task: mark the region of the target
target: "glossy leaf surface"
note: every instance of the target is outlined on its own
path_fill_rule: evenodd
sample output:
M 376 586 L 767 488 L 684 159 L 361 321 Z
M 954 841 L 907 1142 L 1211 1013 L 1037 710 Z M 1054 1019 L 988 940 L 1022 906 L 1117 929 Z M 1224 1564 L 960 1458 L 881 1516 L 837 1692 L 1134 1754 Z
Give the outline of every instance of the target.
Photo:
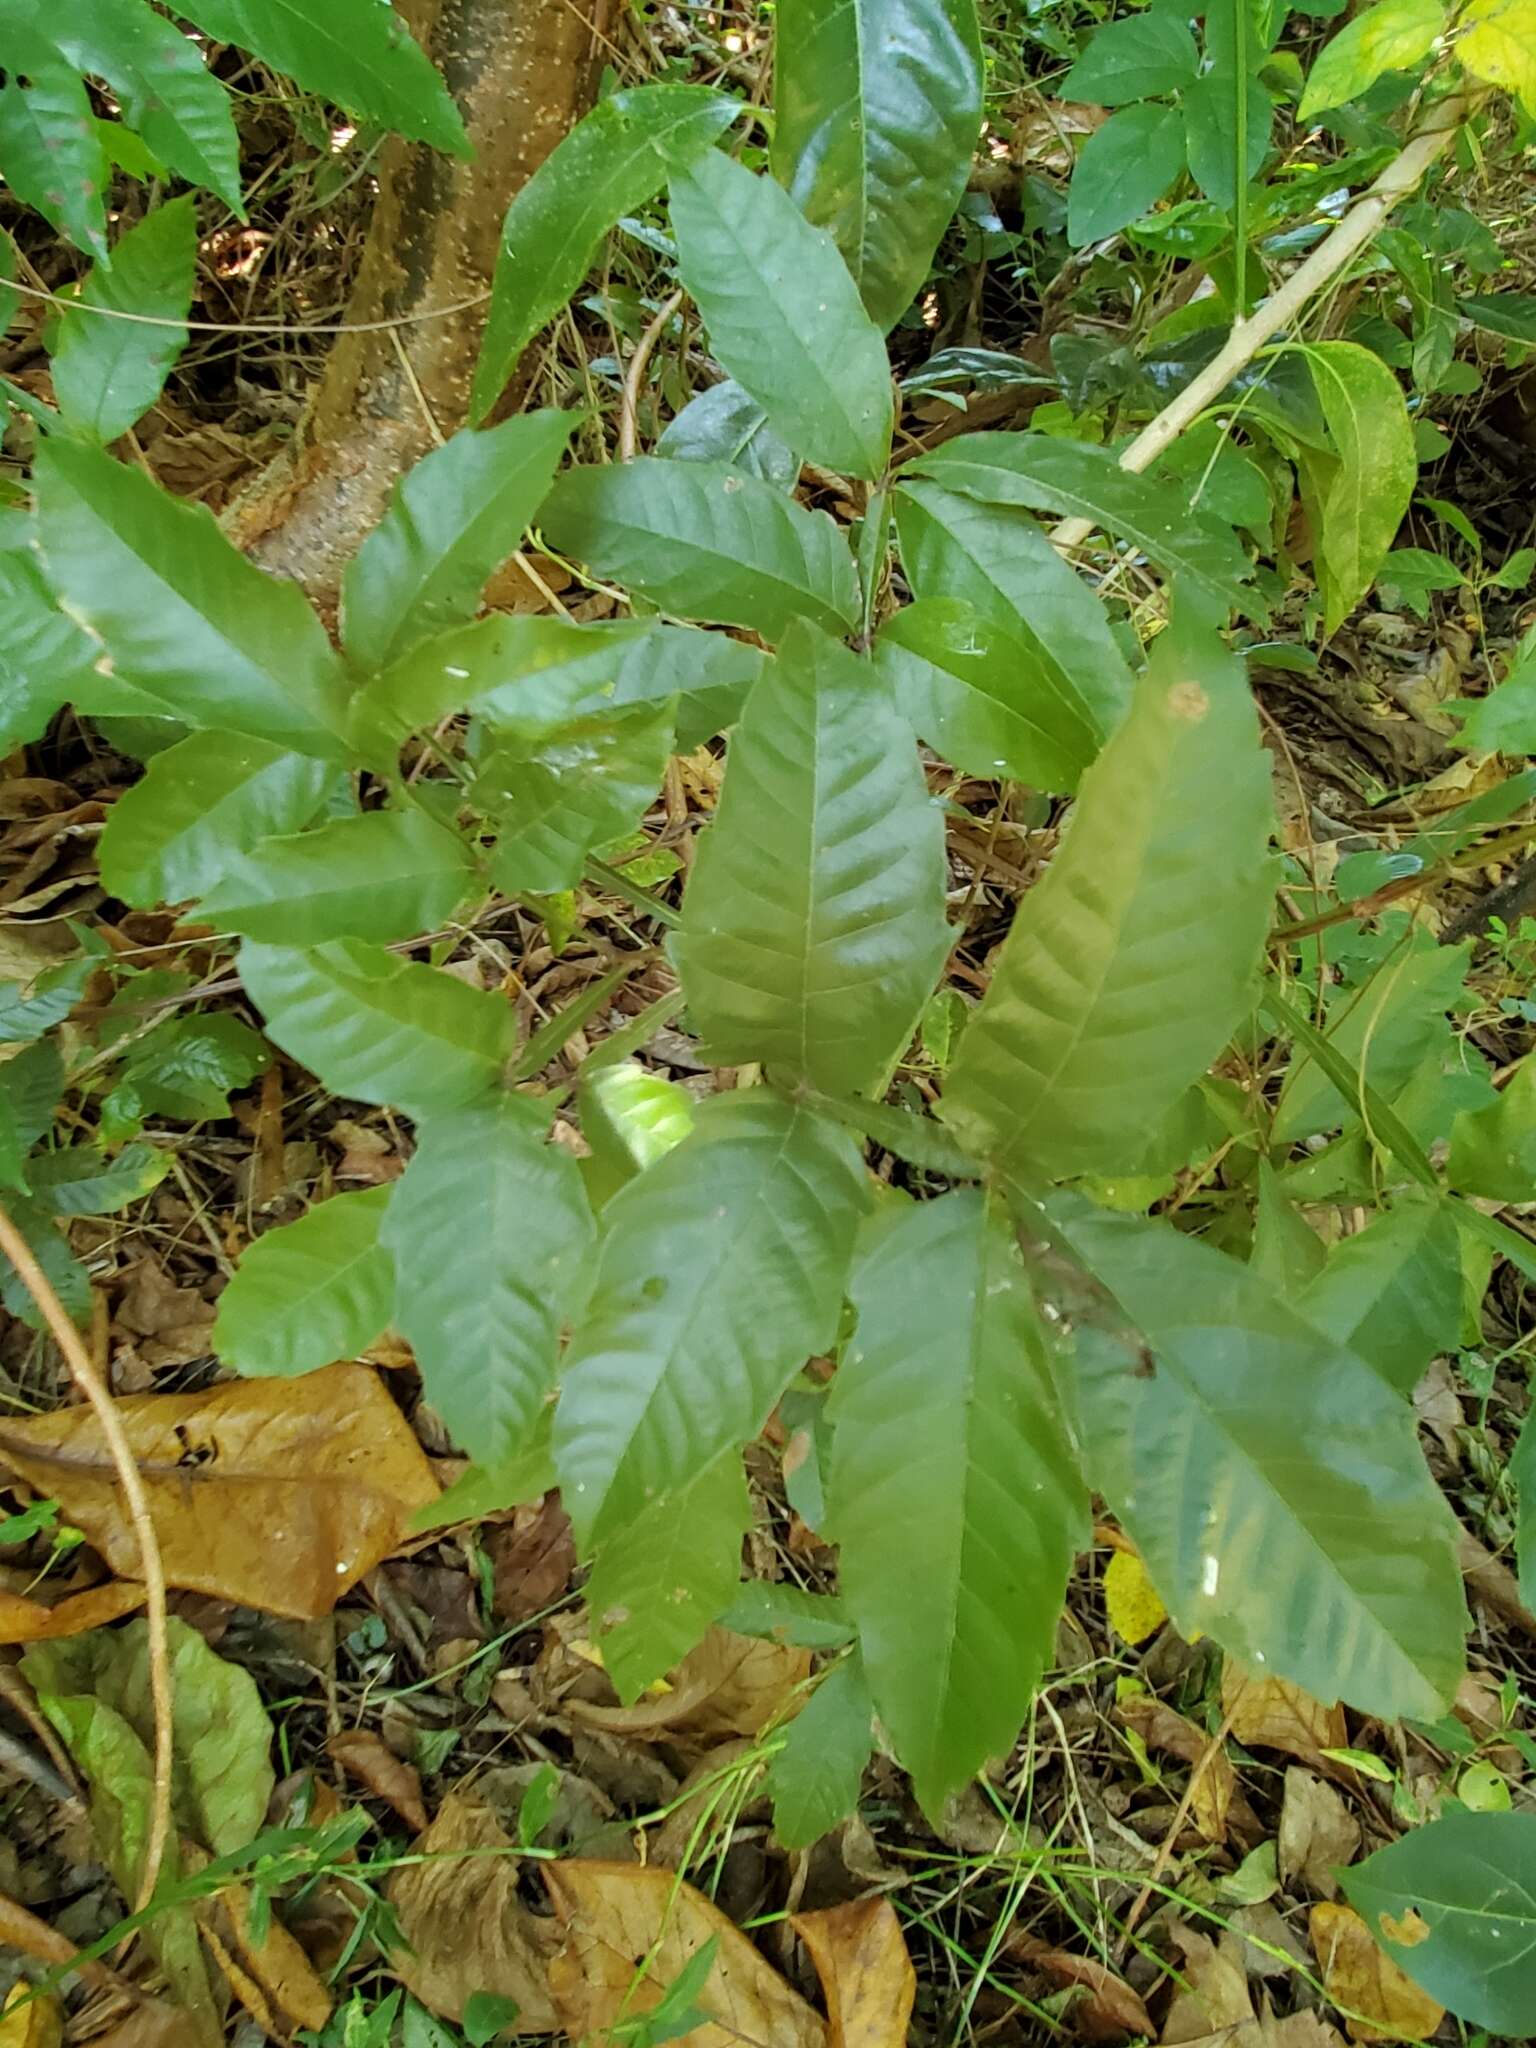
M 79 294 L 78 309 L 63 315 L 52 363 L 54 393 L 61 412 L 71 427 L 105 444 L 127 432 L 154 403 L 187 340 L 185 321 L 193 289 L 197 251 L 196 201 L 188 196 L 155 207 L 117 242 L 111 269 L 95 268 Z M 113 312 L 138 318 L 107 318 Z
M 289 947 L 311 947 L 340 939 L 386 942 L 432 930 L 450 916 L 474 882 L 468 851 L 459 835 L 423 812 L 379 810 L 335 820 L 304 832 L 260 840 L 247 855 L 232 862 L 203 897 L 204 917 L 249 938 Z
M 394 1261 L 379 1239 L 392 1188 L 382 1186 L 339 1194 L 315 1206 L 297 1220 L 267 1232 L 248 1247 L 221 1297 L 211 1343 L 219 1356 L 243 1374 L 289 1376 L 314 1371 L 337 1360 L 355 1357 L 381 1334 L 393 1313 Z

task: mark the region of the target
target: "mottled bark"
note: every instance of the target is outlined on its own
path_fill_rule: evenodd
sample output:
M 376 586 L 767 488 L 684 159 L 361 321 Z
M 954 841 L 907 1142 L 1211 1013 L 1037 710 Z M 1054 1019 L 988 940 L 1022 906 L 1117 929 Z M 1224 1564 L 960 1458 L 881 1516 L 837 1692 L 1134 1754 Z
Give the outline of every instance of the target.
M 491 282 L 503 213 L 513 196 L 590 103 L 613 0 L 402 0 L 400 11 L 440 68 L 461 110 L 475 153 L 469 163 L 394 138 L 380 154 L 379 191 L 346 320 L 408 324 L 339 336 L 295 439 L 226 515 L 226 530 L 263 566 L 297 580 L 323 608 L 332 605 L 344 564 L 383 512 L 395 479 L 443 436 L 464 425 L 485 308 L 422 321 L 413 315 L 476 297 Z

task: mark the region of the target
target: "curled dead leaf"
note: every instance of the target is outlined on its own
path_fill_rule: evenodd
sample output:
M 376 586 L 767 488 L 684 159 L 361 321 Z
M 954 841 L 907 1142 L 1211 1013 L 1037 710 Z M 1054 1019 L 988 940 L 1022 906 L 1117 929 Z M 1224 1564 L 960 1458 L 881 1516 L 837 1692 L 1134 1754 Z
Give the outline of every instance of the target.
M 326 1751 L 345 1773 L 393 1809 L 414 1833 L 422 1833 L 428 1826 L 428 1817 L 422 1796 L 420 1776 L 416 1769 L 395 1755 L 376 1732 L 361 1729 L 334 1734 L 326 1743 Z
M 1149 1750 L 1170 1755 L 1201 1771 L 1194 1785 L 1190 1813 L 1203 1838 L 1214 1843 L 1225 1840 L 1233 1801 L 1238 1791 L 1236 1774 L 1223 1749 L 1197 1725 L 1156 1699 L 1142 1697 L 1127 1699 L 1116 1710 L 1121 1723 L 1139 1735 Z
M 333 2005 L 332 1997 L 294 1936 L 275 1918 L 270 1919 L 262 1940 L 254 1940 L 250 1925 L 251 1899 L 247 1889 L 231 1885 L 199 1915 L 202 1931 L 215 1960 L 238 2000 L 269 2036 L 289 2041 L 301 2028 L 317 2032 L 327 2025 Z
M 1312 1773 L 1296 1765 L 1287 1766 L 1278 1837 L 1278 1868 L 1288 1883 L 1298 1883 L 1324 1900 L 1336 1898 L 1339 1887 L 1333 1868 L 1351 1862 L 1361 1842 L 1361 1829 L 1338 1791 Z
M 809 1674 L 811 1652 L 771 1641 L 749 1638 L 716 1626 L 672 1674 L 666 1692 L 643 1697 L 628 1707 L 602 1705 L 570 1697 L 564 1704 L 570 1718 L 591 1726 L 641 1737 L 718 1739 L 759 1734 Z
M 492 1606 L 498 1618 L 509 1625 L 524 1621 L 550 1607 L 566 1591 L 577 1561 L 569 1520 L 556 1493 L 539 1500 L 516 1508 L 508 1521 L 483 1531 L 480 1543 L 492 1566 Z
M 345 1362 L 299 1378 L 239 1381 L 189 1395 L 144 1395 L 121 1400 L 117 1409 L 142 1472 L 169 1585 L 303 1620 L 326 1615 L 353 1585 L 403 1541 L 413 1513 L 437 1495 L 430 1468 L 408 1425 L 373 1371 Z M 74 1406 L 44 1416 L 0 1423 L 0 1459 L 43 1495 L 60 1500 L 63 1517 L 80 1528 L 120 1577 L 131 1579 L 139 1567 L 138 1545 L 122 1511 L 116 1478 L 94 1414 Z
M 542 1865 L 562 1940 L 549 1965 L 549 1988 L 561 2028 L 573 2039 L 601 2041 L 616 2021 L 653 2010 L 688 1963 L 712 1938 L 718 1942 L 713 1965 L 694 2002 L 711 2019 L 686 2035 L 691 2048 L 740 2048 L 743 2040 L 779 2048 L 822 2048 L 827 2034 L 815 2010 L 776 1973 L 743 1934 L 708 1899 L 667 1870 L 636 1865 L 574 1859 Z
M 1239 1937 L 1227 1931 L 1218 1943 L 1179 1922 L 1169 1930 L 1180 1958 L 1179 1984 L 1167 2014 L 1160 2040 L 1165 2047 L 1202 2042 L 1206 2036 L 1241 2028 L 1255 2019 Z
M 1376 1943 L 1363 1919 L 1347 1906 L 1323 1902 L 1310 1910 L 1309 1934 L 1328 1997 L 1342 2011 L 1349 2036 L 1357 2042 L 1424 2041 L 1434 2034 L 1445 2017 L 1444 2008 L 1416 1985 Z
M 1231 1720 L 1231 1736 L 1245 1746 L 1278 1749 L 1316 1765 L 1323 1750 L 1347 1746 L 1348 1734 L 1342 1706 L 1324 1704 L 1288 1681 L 1271 1677 L 1255 1678 L 1229 1658 L 1223 1670 L 1222 1703 Z M 1330 1769 L 1325 1759 L 1321 1768 Z
M 0 1589 L 0 1644 L 15 1645 L 72 1636 L 115 1620 L 139 1607 L 144 1597 L 142 1586 L 126 1580 L 117 1580 L 67 1596 L 52 1606 Z
M 1027 1937 L 1009 1943 L 1008 1948 L 1060 1987 L 1078 1987 L 1081 1995 L 1073 2000 L 1064 2017 L 1082 2041 L 1092 2044 L 1112 2044 L 1137 2035 L 1150 2039 L 1155 2029 L 1142 1999 L 1134 1989 L 1101 1961 L 1050 1947 L 1044 1943 Z
M 917 1984 L 898 1917 L 887 1898 L 860 1900 L 816 1912 L 792 1915 L 790 1924 L 807 1947 L 820 1978 L 828 2014 L 826 2048 L 904 2048 Z

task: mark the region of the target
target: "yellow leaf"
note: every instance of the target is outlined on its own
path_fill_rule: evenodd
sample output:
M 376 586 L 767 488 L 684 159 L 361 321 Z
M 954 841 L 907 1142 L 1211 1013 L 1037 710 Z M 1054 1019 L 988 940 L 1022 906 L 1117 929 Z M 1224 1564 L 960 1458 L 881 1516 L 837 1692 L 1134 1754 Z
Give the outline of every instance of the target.
M 46 1995 L 33 1995 L 27 1983 L 16 1983 L 6 1999 L 4 2013 L 0 2017 L 0 2048 L 60 2048 L 62 2037 L 61 2009 L 56 1999 Z
M 1141 1558 L 1134 1552 L 1117 1550 L 1111 1558 L 1104 1573 L 1103 1587 L 1108 1621 L 1117 1634 L 1128 1643 L 1136 1646 L 1151 1637 L 1168 1618 L 1166 1608 L 1151 1581 Z
M 1536 117 L 1536 0 L 1471 0 L 1460 20 L 1464 32 L 1456 43 L 1456 53 L 1467 70 L 1482 81 L 1506 88 L 1520 98 L 1528 112 Z
M 1361 2043 L 1393 2041 L 1421 2042 L 1430 2039 L 1444 2019 L 1444 2009 L 1414 1983 L 1374 1941 L 1364 1921 L 1346 1906 L 1324 1903 L 1311 1907 L 1310 1937 L 1329 1999 L 1344 2012 L 1350 2038 Z

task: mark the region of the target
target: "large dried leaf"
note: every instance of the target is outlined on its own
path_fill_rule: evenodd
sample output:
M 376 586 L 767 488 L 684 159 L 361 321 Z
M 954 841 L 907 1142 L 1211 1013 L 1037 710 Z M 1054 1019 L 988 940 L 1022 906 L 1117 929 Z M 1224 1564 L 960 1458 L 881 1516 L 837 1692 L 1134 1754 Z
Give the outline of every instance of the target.
M 1340 1888 L 1334 1869 L 1351 1862 L 1361 1843 L 1361 1828 L 1338 1791 L 1315 1774 L 1294 1765 L 1286 1769 L 1278 1841 L 1278 1866 L 1282 1878 L 1288 1886 L 1298 1885 L 1322 1899 L 1335 1899 Z
M 1193 1722 L 1158 1700 L 1148 1697 L 1130 1697 L 1116 1709 L 1117 1717 L 1144 1742 L 1149 1751 L 1169 1754 L 1197 1769 L 1190 1811 L 1200 1833 L 1211 1843 L 1225 1840 L 1229 1812 L 1239 1789 L 1235 1771 L 1223 1749 L 1212 1747 L 1211 1738 Z
M 1444 2008 L 1410 1980 L 1402 1970 L 1375 1942 L 1365 1922 L 1348 1906 L 1324 1903 L 1312 1907 L 1309 1925 L 1310 1938 L 1329 1999 L 1344 2011 L 1347 2031 L 1354 2041 L 1426 2041 L 1437 2031 L 1445 2016 Z
M 573 1699 L 566 1703 L 567 1714 L 591 1725 L 642 1737 L 722 1739 L 733 1736 L 755 1736 L 772 1720 L 810 1673 L 810 1652 L 779 1642 L 755 1639 L 715 1626 L 673 1672 L 666 1692 L 642 1698 L 630 1706 L 609 1707 Z
M 436 1497 L 437 1486 L 417 1441 L 375 1374 L 360 1365 L 339 1364 L 295 1381 L 243 1381 L 188 1395 L 144 1395 L 120 1401 L 119 1413 L 140 1466 L 169 1584 L 299 1619 L 326 1615 L 353 1585 L 401 1543 L 413 1512 Z M 63 1519 L 82 1529 L 115 1571 L 131 1579 L 140 1569 L 139 1554 L 98 1424 L 89 1410 L 74 1408 L 0 1424 L 0 1460 L 46 1497 L 59 1499 Z
M 217 1964 L 242 2005 L 273 2039 L 288 2039 L 301 2027 L 319 2032 L 328 2022 L 334 2000 L 295 1937 L 276 1918 L 270 1918 L 259 1940 L 251 1925 L 252 1897 L 243 1886 L 231 1886 L 205 1907 L 201 1917 L 202 1931 Z
M 709 1901 L 666 1869 L 579 1859 L 544 1865 L 543 1872 L 564 1940 L 550 1963 L 549 1986 L 560 2024 L 573 2040 L 600 2039 L 617 2019 L 652 2011 L 685 1967 L 712 1938 L 719 1943 L 712 1966 L 694 2001 L 711 2019 L 686 2035 L 691 2048 L 740 2048 L 744 2041 L 780 2048 L 821 2048 L 827 2034 L 814 2010 L 774 1971 L 744 1935 Z
M 137 1607 L 144 1598 L 142 1586 L 124 1581 L 115 1581 L 68 1596 L 51 1607 L 22 1595 L 0 1589 L 0 1644 L 21 1644 L 73 1636 L 113 1621 Z
M 870 1898 L 815 1912 L 792 1915 L 791 1924 L 809 1951 L 821 1981 L 828 2012 L 826 2048 L 905 2048 L 917 1984 L 897 1913 L 886 1898 Z
M 1224 1665 L 1222 1681 L 1222 1709 L 1231 1716 L 1231 1736 L 1244 1746 L 1280 1749 L 1305 1761 L 1314 1761 L 1322 1750 L 1344 1747 L 1349 1740 L 1343 1708 L 1336 1704 L 1326 1705 L 1286 1679 L 1250 1676 L 1239 1663 L 1229 1658 Z

